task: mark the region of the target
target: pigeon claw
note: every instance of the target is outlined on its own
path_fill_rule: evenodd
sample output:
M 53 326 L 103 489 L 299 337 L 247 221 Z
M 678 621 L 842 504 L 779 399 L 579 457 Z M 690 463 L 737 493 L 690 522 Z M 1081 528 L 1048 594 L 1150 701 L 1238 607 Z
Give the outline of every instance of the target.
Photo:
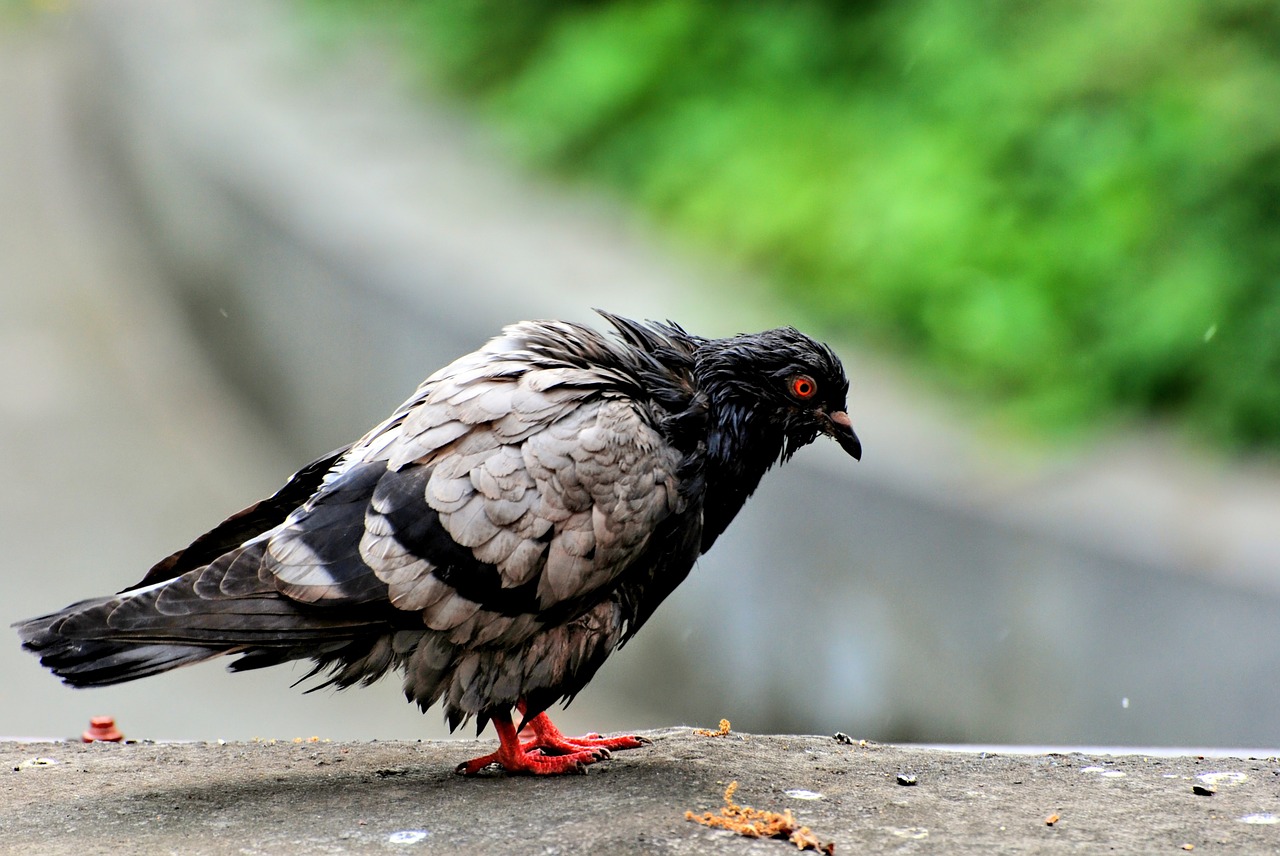
M 475 776 L 488 767 L 497 766 L 509 774 L 545 775 L 586 774 L 588 764 L 602 759 L 598 753 L 585 751 L 563 755 L 545 755 L 537 751 L 527 751 L 522 746 L 518 752 L 507 752 L 502 750 L 464 762 L 455 768 L 456 773 L 467 776 Z
M 653 743 L 647 738 L 629 735 L 609 738 L 596 734 L 579 737 L 566 737 L 552 724 L 546 713 L 540 713 L 525 722 L 518 732 L 509 715 L 493 715 L 492 720 L 501 742 L 498 751 L 461 763 L 454 771 L 462 775 L 475 775 L 489 766 L 498 766 L 508 773 L 518 774 L 551 775 L 570 773 L 586 773 L 586 765 L 610 759 L 613 751 L 637 748 Z M 521 733 L 531 739 L 520 740 Z
M 563 742 L 554 745 L 583 748 L 590 747 L 595 747 L 605 752 L 607 757 L 610 751 L 633 749 L 652 744 L 651 740 L 643 737 L 632 735 L 627 735 L 608 738 L 594 734 L 582 737 L 560 738 Z
M 532 738 L 526 746 L 539 748 L 549 755 L 569 754 L 583 750 L 598 750 L 603 752 L 602 760 L 611 757 L 611 751 L 632 749 L 651 744 L 647 738 L 629 735 L 614 737 L 604 737 L 598 733 L 594 733 L 578 737 L 565 737 L 544 712 L 529 719 L 525 724 L 524 731 L 529 732 Z

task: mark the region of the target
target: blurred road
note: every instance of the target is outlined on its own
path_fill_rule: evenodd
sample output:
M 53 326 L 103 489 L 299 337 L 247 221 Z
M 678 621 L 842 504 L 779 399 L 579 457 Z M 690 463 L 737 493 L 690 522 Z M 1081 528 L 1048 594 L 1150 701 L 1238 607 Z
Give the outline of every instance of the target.
M 298 462 L 280 450 L 278 436 L 254 418 L 218 377 L 186 330 L 123 209 L 112 209 L 104 171 L 77 148 L 65 85 L 73 56 L 54 19 L 0 34 L 0 205 L 0 448 L 5 449 L 5 478 L 0 481 L 0 542 L 5 548 L 0 583 L 0 638 L 0 734 L 63 736 L 80 733 L 91 714 L 113 712 L 128 731 L 140 736 L 346 734 L 408 737 L 443 733 L 436 716 L 424 717 L 404 702 L 393 680 L 359 694 L 299 697 L 287 669 L 235 677 L 212 665 L 129 686 L 83 692 L 64 688 L 19 647 L 7 625 L 85 597 L 116 591 L 140 579 L 149 566 L 228 514 L 276 488 Z M 235 722 L 207 702 L 229 693 L 237 699 Z M 179 484 L 166 474 L 183 473 Z

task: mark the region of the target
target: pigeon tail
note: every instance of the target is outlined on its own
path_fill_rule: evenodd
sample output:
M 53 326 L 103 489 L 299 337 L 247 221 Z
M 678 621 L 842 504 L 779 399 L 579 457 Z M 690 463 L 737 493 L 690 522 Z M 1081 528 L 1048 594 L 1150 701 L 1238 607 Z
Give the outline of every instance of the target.
M 227 652 L 223 649 L 192 645 L 153 642 L 140 644 L 106 638 L 109 631 L 106 625 L 107 607 L 115 598 L 104 598 L 93 601 L 86 601 L 59 612 L 15 624 L 24 649 L 36 653 L 42 664 L 69 685 L 75 687 L 106 686 L 126 682 L 206 660 Z M 69 636 L 60 632 L 66 621 L 74 617 L 80 625 L 97 620 L 100 624 L 101 636 Z

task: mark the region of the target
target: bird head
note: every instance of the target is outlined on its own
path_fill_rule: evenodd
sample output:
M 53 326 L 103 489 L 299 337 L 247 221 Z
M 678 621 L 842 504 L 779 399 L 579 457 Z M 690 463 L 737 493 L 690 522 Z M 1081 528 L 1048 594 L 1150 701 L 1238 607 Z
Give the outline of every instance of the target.
M 839 359 L 830 348 L 790 327 L 710 341 L 699 352 L 696 363 L 703 387 L 716 405 L 747 413 L 752 423 L 763 421 L 782 435 L 781 460 L 786 461 L 794 452 L 824 434 L 834 439 L 854 459 L 861 458 L 861 444 L 853 429 L 846 405 L 849 384 Z

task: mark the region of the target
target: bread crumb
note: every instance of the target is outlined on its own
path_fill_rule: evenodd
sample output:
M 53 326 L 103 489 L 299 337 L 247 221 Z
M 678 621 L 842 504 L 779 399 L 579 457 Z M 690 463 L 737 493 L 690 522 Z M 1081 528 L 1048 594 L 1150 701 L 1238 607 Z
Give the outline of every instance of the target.
M 695 729 L 695 733 L 701 736 L 712 737 L 725 737 L 729 735 L 730 731 L 730 721 L 722 718 L 719 723 L 718 730 L 714 731 L 706 729 Z
M 729 784 L 724 793 L 724 804 L 718 816 L 708 812 L 699 816 L 690 811 L 685 812 L 686 819 L 714 828 L 722 828 L 750 838 L 775 838 L 788 840 L 802 850 L 812 849 L 830 856 L 836 851 L 834 843 L 823 843 L 806 827 L 799 826 L 790 809 L 782 813 L 762 810 L 737 804 L 733 800 L 733 795 L 738 786 L 738 781 Z M 727 733 L 727 721 L 721 721 L 722 729 Z

